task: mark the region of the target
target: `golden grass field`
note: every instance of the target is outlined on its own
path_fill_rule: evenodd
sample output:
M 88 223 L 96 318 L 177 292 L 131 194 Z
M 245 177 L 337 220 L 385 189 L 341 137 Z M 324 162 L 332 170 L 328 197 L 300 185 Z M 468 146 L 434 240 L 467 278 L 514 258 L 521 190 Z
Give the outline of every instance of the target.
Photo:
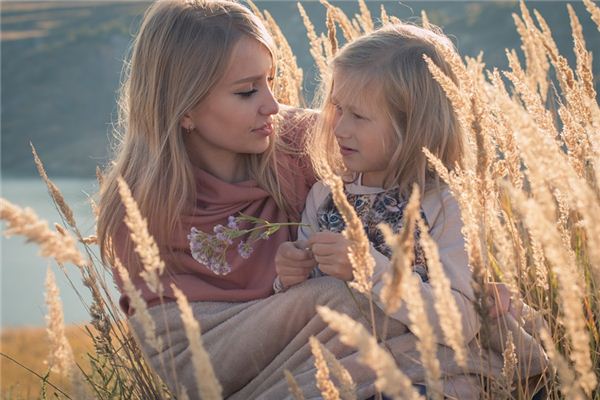
M 42 381 L 35 375 L 23 367 L 28 368 L 41 376 L 45 376 L 48 372 L 47 357 L 50 351 L 50 342 L 45 328 L 35 327 L 25 327 L 23 328 L 4 328 L 0 333 L 0 352 L 9 356 L 19 362 L 21 366 L 5 357 L 0 357 L 0 398 L 16 400 L 21 399 L 31 399 L 40 398 L 42 387 Z M 66 327 L 65 333 L 73 349 L 76 361 L 82 365 L 87 365 L 87 354 L 93 351 L 93 342 L 86 332 L 84 326 L 72 325 Z M 52 382 L 61 389 L 68 390 L 70 383 L 62 377 L 52 373 L 49 377 Z M 46 387 L 47 393 L 52 393 L 52 387 Z
M 543 381 L 549 399 L 600 399 L 600 169 L 600 108 L 598 104 L 597 79 L 592 73 L 592 57 L 585 44 L 599 41 L 600 33 L 584 39 L 578 18 L 592 18 L 600 32 L 600 6 L 589 0 L 583 0 L 589 13 L 577 16 L 568 8 L 576 64 L 572 66 L 560 52 L 543 17 L 521 4 L 521 15 L 515 15 L 515 25 L 523 43 L 521 60 L 514 49 L 507 52 L 509 71 L 499 71 L 481 59 L 463 59 L 446 49 L 446 56 L 459 83 L 455 84 L 431 64 L 430 71 L 448 95 L 467 137 L 467 157 L 464 168 L 450 172 L 431 154 L 427 158 L 459 202 L 480 317 L 485 328 L 490 326 L 485 308 L 489 294 L 485 289 L 490 282 L 504 282 L 514 297 L 537 310 L 544 324 L 534 325 L 532 336 L 544 345 L 551 364 Z M 95 247 L 95 237 L 82 237 L 70 209 L 34 151 L 37 167 L 66 223 L 52 229 L 32 211 L 0 199 L 0 219 L 7 221 L 6 235 L 21 235 L 39 244 L 42 254 L 59 262 L 80 265 L 81 277 L 93 295 L 90 320 L 96 334 L 87 339 L 81 327 L 63 327 L 61 303 L 51 274 L 48 280 L 49 340 L 41 329 L 2 331 L 2 353 L 16 357 L 20 362 L 44 376 L 46 370 L 43 361 L 49 351 L 62 375 L 52 373 L 49 380 L 69 393 L 69 398 L 136 399 L 174 397 L 145 364 L 123 321 L 124 317 L 109 296 L 103 274 L 110 267 L 88 261 L 89 253 L 78 250 L 77 243 Z M 323 76 L 327 75 L 327 64 L 340 45 L 374 29 L 374 21 L 400 22 L 383 11 L 380 16 L 371 15 L 363 1 L 360 14 L 351 18 L 327 2 L 322 3 L 328 10 L 328 33 L 317 34 L 307 16 L 303 15 L 315 63 Z M 286 39 L 271 16 L 255 9 L 272 33 L 280 50 L 275 90 L 279 102 L 301 106 L 302 77 Z M 144 260 L 148 281 L 154 280 L 161 267 L 157 249 L 125 181 L 119 180 L 120 194 L 127 211 L 127 224 Z M 344 336 L 343 342 L 369 354 L 373 369 L 388 354 L 368 333 L 351 328 L 355 325 L 326 310 L 319 315 Z M 525 399 L 525 386 L 513 381 L 516 364 L 513 343 L 507 340 L 503 349 L 505 365 L 501 375 L 480 394 L 483 399 Z M 10 399 L 37 397 L 41 382 L 2 357 L 2 396 Z M 194 367 L 212 370 L 192 322 L 187 322 L 194 355 Z M 207 398 L 220 399 L 219 384 L 206 375 Z M 393 362 L 377 370 L 378 376 L 404 376 Z M 414 332 L 430 332 L 427 320 L 422 318 L 409 327 Z M 126 271 L 121 271 L 125 290 L 134 301 L 136 296 Z M 394 393 L 394 398 L 409 398 L 381 380 L 380 392 Z M 332 389 L 328 373 L 320 370 L 319 387 Z M 183 295 L 177 300 L 184 316 L 192 313 Z M 422 355 L 424 365 L 433 365 L 435 361 Z M 479 335 L 482 343 L 490 333 L 483 329 Z M 324 398 L 334 399 L 338 397 L 323 389 Z M 46 386 L 48 398 L 54 398 L 54 390 Z M 422 23 L 426 29 L 429 21 L 424 13 Z M 438 384 L 431 371 L 431 386 Z M 393 251 L 402 251 L 403 241 Z M 445 297 L 436 297 L 436 303 L 442 303 Z M 420 343 L 432 338 L 421 336 Z

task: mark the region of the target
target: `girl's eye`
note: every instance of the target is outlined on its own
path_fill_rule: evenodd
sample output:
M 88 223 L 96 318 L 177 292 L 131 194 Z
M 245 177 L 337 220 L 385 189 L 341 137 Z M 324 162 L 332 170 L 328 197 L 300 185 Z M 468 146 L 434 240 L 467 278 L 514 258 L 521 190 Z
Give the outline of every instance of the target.
M 244 98 L 246 98 L 250 97 L 259 90 L 255 89 L 252 89 L 252 90 L 244 92 L 240 92 L 236 93 L 238 95 Z
M 364 119 L 364 117 L 358 114 L 354 113 L 352 113 L 353 117 L 357 119 Z

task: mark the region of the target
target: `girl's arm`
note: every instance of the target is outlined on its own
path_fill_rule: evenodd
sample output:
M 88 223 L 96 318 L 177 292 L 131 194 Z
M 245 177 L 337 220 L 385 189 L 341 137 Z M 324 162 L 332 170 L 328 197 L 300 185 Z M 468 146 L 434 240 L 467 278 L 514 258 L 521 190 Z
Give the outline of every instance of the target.
M 447 188 L 443 188 L 440 194 L 436 192 L 425 195 L 422 204 L 430 229 L 429 233 L 437 244 L 441 263 L 447 278 L 450 282 L 452 296 L 455 301 L 461 316 L 462 331 L 466 343 L 473 339 L 479 328 L 479 320 L 475 311 L 474 304 L 475 298 L 471 286 L 471 272 L 468 265 L 468 257 L 464 245 L 464 238 L 461 231 L 463 225 L 458 204 L 449 192 Z M 423 299 L 427 313 L 439 343 L 446 344 L 444 337 L 434 305 L 436 300 L 429 282 L 419 279 L 421 295 Z M 371 252 L 376 262 L 374 277 L 374 290 L 377 304 L 383 309 L 383 305 L 379 299 L 383 285 L 382 276 L 390 267 L 390 260 L 386 257 L 372 248 Z M 407 307 L 404 303 L 397 312 L 393 313 L 391 317 L 410 326 Z

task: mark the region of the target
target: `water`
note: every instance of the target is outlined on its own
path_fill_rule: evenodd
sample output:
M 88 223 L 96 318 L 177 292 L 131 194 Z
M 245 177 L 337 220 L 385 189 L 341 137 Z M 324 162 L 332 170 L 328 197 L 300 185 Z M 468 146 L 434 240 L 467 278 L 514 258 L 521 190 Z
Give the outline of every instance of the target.
M 36 244 L 26 243 L 22 236 L 14 236 L 10 238 L 1 237 L 0 245 L 0 327 L 41 326 L 45 324 L 44 316 L 46 312 L 44 297 L 45 289 L 44 285 L 47 269 L 51 268 L 54 272 L 61 295 L 66 323 L 80 323 L 89 321 L 89 316 L 80 299 L 64 274 L 53 260 L 39 256 L 39 249 Z M 60 217 L 52 202 L 45 185 L 40 179 L 30 178 L 21 179 L 3 178 L 1 182 L 1 195 L 11 202 L 22 207 L 31 207 L 40 218 L 47 220 L 52 228 L 54 222 L 61 222 Z M 79 179 L 54 179 L 54 183 L 58 186 L 74 213 L 78 225 L 84 236 L 93 234 L 95 222 L 88 199 L 89 195 L 97 192 L 97 184 L 95 180 Z M 67 273 L 75 286 L 83 296 L 83 299 L 88 305 L 91 297 L 87 288 L 83 286 L 77 267 L 66 264 Z M 3 223 L 2 230 L 6 229 Z

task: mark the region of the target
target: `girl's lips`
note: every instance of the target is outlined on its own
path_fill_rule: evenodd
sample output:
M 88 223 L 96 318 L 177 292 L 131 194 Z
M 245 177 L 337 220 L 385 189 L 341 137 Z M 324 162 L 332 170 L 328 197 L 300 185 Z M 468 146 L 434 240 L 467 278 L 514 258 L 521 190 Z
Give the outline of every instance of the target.
M 273 132 L 273 130 L 272 123 L 265 123 L 264 125 L 256 129 L 253 129 L 252 132 L 258 135 L 265 136 L 270 136 Z
M 342 156 L 347 156 L 356 153 L 357 151 L 353 149 L 347 147 L 341 146 L 340 147 L 340 152 Z

